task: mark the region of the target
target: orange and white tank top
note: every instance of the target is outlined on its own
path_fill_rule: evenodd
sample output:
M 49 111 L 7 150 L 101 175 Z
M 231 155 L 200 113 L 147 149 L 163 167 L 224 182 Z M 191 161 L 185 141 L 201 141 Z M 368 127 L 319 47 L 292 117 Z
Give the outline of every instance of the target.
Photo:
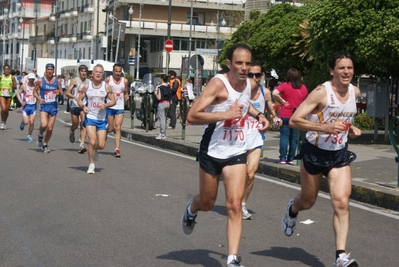
M 349 97 L 345 103 L 341 103 L 337 98 L 329 81 L 323 84 L 326 90 L 327 100 L 326 107 L 320 112 L 316 114 L 308 114 L 307 119 L 313 122 L 320 123 L 332 123 L 339 121 L 347 125 L 346 130 L 338 134 L 326 133 L 327 132 L 308 131 L 306 134 L 306 139 L 312 144 L 318 147 L 318 148 L 330 151 L 336 151 L 344 148 L 348 139 L 348 131 L 349 127 L 352 123 L 357 112 L 354 86 L 350 84 L 348 89 Z
M 124 110 L 124 98 L 125 86 L 124 77 L 121 77 L 119 82 L 116 82 L 111 75 L 108 84 L 111 86 L 116 102 L 115 106 L 109 107 L 111 109 Z

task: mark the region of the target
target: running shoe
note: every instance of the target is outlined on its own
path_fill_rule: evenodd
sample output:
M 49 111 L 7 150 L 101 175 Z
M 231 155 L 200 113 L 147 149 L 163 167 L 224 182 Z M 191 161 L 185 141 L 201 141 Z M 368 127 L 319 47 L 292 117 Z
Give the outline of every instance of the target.
M 295 218 L 291 218 L 289 215 L 289 210 L 293 203 L 294 203 L 294 199 L 291 199 L 288 203 L 285 215 L 282 220 L 282 227 L 283 231 L 286 236 L 290 236 L 294 233 L 296 224 L 296 216 Z
M 252 219 L 252 215 L 249 212 L 245 204 L 243 204 L 242 207 L 242 216 L 244 220 L 250 220 Z
M 290 165 L 294 165 L 294 161 L 287 161 L 286 163 Z
M 88 174 L 95 174 L 95 164 L 91 163 L 91 165 L 90 163 L 87 171 Z
M 4 130 L 5 128 L 5 124 L 6 123 L 2 122 L 0 124 L 0 130 Z
M 346 254 L 347 253 L 341 253 L 334 263 L 333 262 L 333 267 L 357 267 L 359 266 L 355 259 L 349 259 L 350 255 L 350 253 Z
M 23 122 L 24 121 L 21 121 L 20 126 L 21 127 L 19 127 L 21 131 L 23 131 L 25 126 Z
M 42 148 L 45 154 L 46 153 L 50 153 L 50 151 L 48 147 L 48 145 L 43 145 Z
M 79 154 L 83 154 L 88 150 L 84 147 L 80 147 L 78 151 Z
M 97 150 L 95 151 L 94 160 L 97 161 L 98 161 L 99 158 L 99 154 Z
M 188 214 L 188 207 L 192 204 L 193 200 L 194 199 L 191 199 L 187 202 L 185 211 L 181 220 L 182 224 L 182 228 L 184 233 L 188 235 L 191 234 L 194 228 L 196 223 L 195 220 L 197 216 L 196 214 L 194 217 L 195 218 L 190 218 Z
M 166 136 L 162 134 L 160 134 L 154 138 L 159 140 L 163 139 L 166 139 Z
M 28 142 L 32 143 L 33 141 L 33 139 L 29 134 L 26 139 Z
M 70 130 L 69 133 L 69 140 L 72 144 L 73 143 L 75 142 L 75 138 L 74 131 Z
M 234 255 L 234 259 L 226 266 L 229 267 L 242 267 L 244 266 L 240 265 L 241 259 L 241 257 L 236 255 Z
M 39 134 L 38 137 L 37 143 L 38 147 L 42 147 L 43 145 L 43 136 Z
M 117 148 L 116 148 L 114 153 L 115 157 L 120 158 L 121 157 L 120 154 L 120 150 Z
M 279 160 L 279 164 L 286 164 L 287 163 L 286 160 Z

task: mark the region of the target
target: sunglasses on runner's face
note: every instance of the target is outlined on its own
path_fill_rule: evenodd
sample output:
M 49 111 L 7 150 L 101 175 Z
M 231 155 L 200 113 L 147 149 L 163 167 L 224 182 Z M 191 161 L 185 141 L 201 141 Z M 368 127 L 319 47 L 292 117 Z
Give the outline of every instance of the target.
M 248 73 L 248 77 L 251 78 L 253 78 L 255 76 L 257 78 L 258 78 L 263 74 L 259 73 L 250 73 L 252 72 Z

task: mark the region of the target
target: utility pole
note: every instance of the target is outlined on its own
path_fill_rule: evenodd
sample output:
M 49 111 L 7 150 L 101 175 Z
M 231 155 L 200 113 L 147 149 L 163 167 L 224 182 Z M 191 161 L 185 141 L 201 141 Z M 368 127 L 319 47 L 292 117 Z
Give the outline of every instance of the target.
M 37 34 L 38 36 L 37 29 L 38 9 L 38 0 L 35 0 L 34 3 L 35 21 L 34 26 L 35 24 L 35 33 L 34 44 L 33 57 L 34 65 L 33 63 L 33 68 L 35 69 L 37 68 L 36 64 L 37 52 Z
M 168 24 L 167 33 L 167 39 L 169 40 L 171 37 L 171 20 L 172 4 L 172 0 L 169 0 L 168 17 L 168 21 L 167 26 Z M 166 65 L 166 73 L 170 72 L 169 71 L 170 55 L 170 54 L 171 53 L 167 52 Z
M 100 0 L 97 0 L 97 14 L 96 29 L 97 33 L 96 34 L 96 58 L 94 59 L 98 59 L 98 55 L 99 39 L 99 14 Z

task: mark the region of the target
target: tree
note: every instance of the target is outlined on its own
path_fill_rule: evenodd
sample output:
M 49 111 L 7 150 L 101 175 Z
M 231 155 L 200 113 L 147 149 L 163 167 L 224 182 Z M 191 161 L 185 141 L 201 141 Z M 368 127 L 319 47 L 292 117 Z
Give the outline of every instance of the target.
M 311 11 L 309 14 L 309 27 L 311 38 L 310 52 L 316 61 L 321 62 L 327 62 L 329 56 L 335 52 L 342 50 L 346 50 L 355 56 L 355 70 L 357 74 L 373 74 L 377 76 L 384 77 L 396 74 L 399 70 L 399 66 L 397 63 L 399 59 L 399 41 L 397 37 L 399 34 L 399 10 L 396 0 L 377 1 L 373 0 L 321 0 L 311 7 Z
M 294 45 L 298 40 L 293 35 L 300 35 L 300 29 L 299 25 L 307 18 L 307 12 L 308 8 L 304 7 L 298 7 L 287 4 L 280 4 L 272 7 L 267 13 L 255 15 L 252 10 L 249 16 L 250 20 L 243 22 L 241 26 L 233 34 L 230 40 L 227 41 L 223 47 L 219 62 L 222 66 L 226 58 L 226 51 L 235 43 L 240 42 L 248 44 L 253 50 L 253 57 L 263 62 L 265 69 L 270 70 L 273 68 L 280 76 L 284 76 L 289 68 L 294 67 L 298 69 L 302 72 L 306 72 L 309 67 L 308 62 L 304 61 L 298 54 L 292 55 L 296 52 Z

